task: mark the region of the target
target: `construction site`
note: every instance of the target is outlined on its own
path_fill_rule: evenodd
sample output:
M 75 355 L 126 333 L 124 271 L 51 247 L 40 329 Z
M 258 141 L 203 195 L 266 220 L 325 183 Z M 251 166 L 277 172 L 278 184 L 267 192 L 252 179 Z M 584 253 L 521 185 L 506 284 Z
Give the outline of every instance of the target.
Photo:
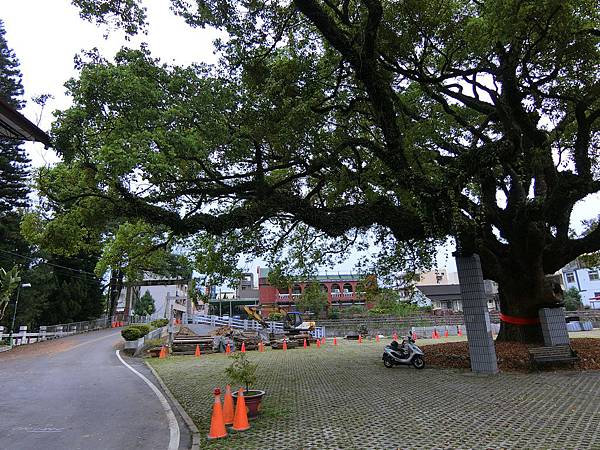
M 247 351 L 258 350 L 261 345 L 274 349 L 293 348 L 300 346 L 315 344 L 319 339 L 314 335 L 315 323 L 304 321 L 301 312 L 286 312 L 280 329 L 276 329 L 264 319 L 257 309 L 245 306 L 246 313 L 259 325 L 261 329 L 251 330 L 246 330 L 235 328 L 231 326 L 224 326 L 208 331 L 206 326 L 191 324 L 180 327 L 178 332 L 174 336 L 170 351 L 174 355 L 194 355 L 198 350 L 202 353 L 208 354 L 213 353 L 228 353 L 243 349 Z

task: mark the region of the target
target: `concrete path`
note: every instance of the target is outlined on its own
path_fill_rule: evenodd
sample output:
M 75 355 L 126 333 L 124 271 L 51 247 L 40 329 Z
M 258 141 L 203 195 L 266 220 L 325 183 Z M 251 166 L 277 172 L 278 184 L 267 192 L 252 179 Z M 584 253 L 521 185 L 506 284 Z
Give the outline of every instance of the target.
M 116 351 L 122 341 L 119 331 L 110 329 L 22 347 L 0 354 L 0 446 L 3 450 L 38 449 L 54 450 L 73 449 L 99 450 L 116 449 L 188 449 L 191 441 L 188 430 L 178 416 L 178 425 L 173 423 L 170 428 L 165 410 L 158 397 L 143 379 L 130 370 L 117 358 Z M 141 359 L 123 358 L 126 362 L 160 389 L 159 385 Z M 179 443 L 173 442 L 175 427 L 181 432 Z

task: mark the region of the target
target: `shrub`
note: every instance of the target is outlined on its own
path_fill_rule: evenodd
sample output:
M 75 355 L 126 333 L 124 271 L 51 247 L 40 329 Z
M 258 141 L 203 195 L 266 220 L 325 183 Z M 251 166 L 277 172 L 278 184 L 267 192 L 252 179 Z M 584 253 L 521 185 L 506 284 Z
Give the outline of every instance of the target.
M 151 328 L 149 325 L 143 324 L 133 324 L 129 327 L 136 328 L 139 330 L 141 337 L 146 335 L 150 332 Z
M 122 337 L 127 341 L 134 341 L 142 337 L 141 331 L 137 328 L 132 326 L 127 326 L 129 327 L 124 328 L 121 332 Z
M 357 305 L 353 305 L 353 306 L 348 307 L 343 310 L 344 314 L 348 315 L 363 314 L 366 312 L 366 308 L 362 306 Z
M 225 369 L 226 374 L 230 377 L 232 381 L 241 383 L 245 387 L 246 393 L 249 389 L 249 387 L 255 384 L 257 380 L 256 371 L 258 367 L 256 363 L 251 363 L 247 358 L 246 353 L 239 353 L 235 352 L 231 357 L 233 360 L 231 366 Z
M 580 293 L 577 288 L 572 287 L 564 293 L 563 298 L 565 305 L 565 309 L 568 311 L 575 311 L 583 308 L 582 298 Z
M 335 310 L 329 310 L 328 313 L 327 318 L 330 319 L 339 319 L 340 316 L 339 311 Z
M 163 339 L 159 338 L 155 338 L 157 339 L 149 339 L 145 340 L 144 345 L 144 349 L 148 349 L 162 346 L 164 343 Z
M 368 314 L 371 315 L 386 315 L 391 313 L 390 309 L 378 307 L 375 307 L 368 310 Z
M 160 328 L 168 325 L 169 321 L 165 318 L 166 319 L 160 319 L 152 321 L 150 324 L 151 325 L 156 328 Z
M 268 320 L 273 321 L 280 321 L 283 319 L 284 315 L 283 313 L 277 312 L 270 312 L 268 316 Z

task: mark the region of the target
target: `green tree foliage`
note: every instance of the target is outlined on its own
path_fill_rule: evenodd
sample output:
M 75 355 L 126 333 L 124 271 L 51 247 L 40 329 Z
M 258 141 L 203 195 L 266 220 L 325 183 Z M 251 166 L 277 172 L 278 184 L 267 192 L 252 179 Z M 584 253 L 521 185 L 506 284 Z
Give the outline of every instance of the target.
M 317 282 L 309 282 L 306 285 L 301 295 L 296 301 L 296 305 L 299 310 L 304 312 L 309 311 L 313 313 L 318 317 L 324 309 L 328 306 L 328 302 L 327 293 L 322 290 L 320 284 Z
M 212 26 L 228 34 L 216 43 L 222 59 L 216 68 L 167 66 L 151 58 L 148 49 L 120 51 L 112 62 L 92 52 L 80 60 L 80 75 L 67 84 L 74 106 L 59 113 L 52 133 L 65 162 L 39 175 L 41 193 L 66 207 L 58 215 L 39 221 L 39 236 L 50 237 L 54 228 L 74 228 L 74 238 L 141 221 L 153 231 L 154 246 L 168 238 L 188 240 L 222 250 L 216 265 L 226 270 L 241 251 L 293 261 L 294 271 L 306 271 L 314 260 L 328 262 L 350 244 L 363 248 L 377 244 L 376 262 L 382 270 L 397 270 L 407 264 L 428 264 L 433 244 L 452 235 L 463 253 L 479 253 L 485 277 L 499 282 L 502 311 L 508 315 L 533 318 L 544 301 L 544 277 L 578 256 L 600 249 L 600 228 L 582 237 L 569 236 L 570 215 L 576 202 L 600 190 L 598 169 L 600 33 L 600 13 L 595 0 L 408 0 L 400 2 L 296 0 L 289 2 L 214 0 L 195 2 L 172 1 L 172 10 L 193 27 Z M 75 0 L 85 18 L 103 22 L 113 17 L 132 34 L 144 23 L 141 1 Z M 503 324 L 499 339 L 540 340 L 540 327 Z
M 134 314 L 138 316 L 144 316 L 153 314 L 155 310 L 154 300 L 152 296 L 149 291 L 146 291 L 142 297 L 137 301 L 134 307 Z
M 565 304 L 565 309 L 568 311 L 574 311 L 583 309 L 582 297 L 578 289 L 573 287 L 565 292 L 563 296 L 563 300 Z
M 21 281 L 19 274 L 19 270 L 17 266 L 7 271 L 4 268 L 0 267 L 0 320 L 2 320 L 5 311 L 12 298 L 13 293 L 18 287 Z
M 0 267 L 9 270 L 19 262 L 18 255 L 30 255 L 30 250 L 28 244 L 21 236 L 19 230 L 20 210 L 28 205 L 27 197 L 29 190 L 27 184 L 29 172 L 29 160 L 20 142 L 0 137 Z M 22 98 L 23 94 L 22 78 L 17 57 L 6 41 L 4 24 L 0 19 L 0 97 L 16 110 L 24 106 Z

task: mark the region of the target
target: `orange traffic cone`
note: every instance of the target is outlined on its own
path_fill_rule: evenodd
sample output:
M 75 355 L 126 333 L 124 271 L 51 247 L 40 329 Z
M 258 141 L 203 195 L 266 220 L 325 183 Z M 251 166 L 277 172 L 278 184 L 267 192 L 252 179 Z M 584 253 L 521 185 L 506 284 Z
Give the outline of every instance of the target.
M 159 359 L 163 359 L 166 358 L 166 350 L 164 346 L 162 346 L 159 354 Z
M 227 436 L 227 432 L 225 426 L 222 408 L 220 398 L 220 389 L 216 388 L 214 391 L 214 402 L 212 414 L 211 419 L 210 431 L 208 435 L 208 439 L 215 439 L 225 437 Z
M 321 346 L 320 341 L 321 340 L 317 339 L 316 344 L 317 348 L 320 348 Z
M 396 341 L 398 340 L 398 336 L 396 332 L 394 332 L 393 335 L 393 340 Z
M 358 340 L 358 344 L 359 342 L 361 345 L 362 341 L 362 335 L 359 334 Z
M 337 346 L 337 339 L 338 338 L 334 337 L 333 344 L 335 346 Z
M 435 328 L 432 332 L 432 339 L 435 339 L 436 337 Z
M 195 357 L 200 357 L 201 355 L 199 344 L 196 345 L 195 353 Z
M 417 336 L 416 332 L 413 331 L 412 334 L 412 338 L 415 342 L 417 340 Z
M 435 339 L 439 339 L 440 338 L 439 331 L 438 333 L 437 329 L 435 329 Z
M 307 343 L 306 339 L 304 339 L 303 344 L 303 348 L 307 349 L 305 348 L 307 348 Z
M 462 326 L 458 325 L 458 336 L 462 336 L 462 332 L 461 327 Z
M 226 354 L 230 354 L 231 352 L 230 344 L 228 343 L 226 346 L 225 354 L 226 352 Z
M 226 387 L 223 404 L 223 416 L 225 425 L 229 425 L 233 424 L 234 418 L 234 404 L 232 395 L 230 385 L 227 385 Z
M 284 338 L 283 345 L 283 351 L 286 351 L 287 349 L 287 342 Z
M 234 418 L 233 423 L 233 430 L 238 431 L 244 431 L 249 429 L 250 427 L 248 420 L 247 413 L 244 396 L 243 395 L 243 388 L 239 388 L 238 395 L 236 405 Z M 285 339 L 284 344 L 285 346 Z
M 444 337 L 449 337 L 449 334 L 447 329 L 446 328 L 444 335 Z
M 376 338 L 376 342 L 379 343 L 380 341 L 379 335 L 377 333 Z
M 264 350 L 264 345 L 262 341 L 260 342 L 259 343 L 259 352 L 263 352 Z
M 246 352 L 245 343 L 246 342 L 242 342 L 241 351 L 243 353 L 245 353 Z

